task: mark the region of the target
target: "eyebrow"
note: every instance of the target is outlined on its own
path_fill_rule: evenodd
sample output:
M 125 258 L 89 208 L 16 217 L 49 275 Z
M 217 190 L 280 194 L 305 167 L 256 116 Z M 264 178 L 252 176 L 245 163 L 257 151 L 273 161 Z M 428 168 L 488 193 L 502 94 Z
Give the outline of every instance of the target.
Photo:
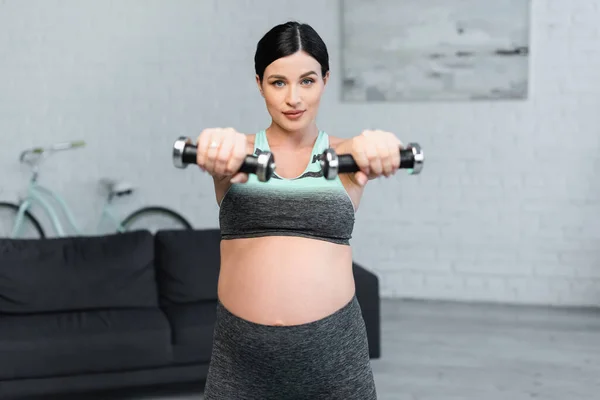
M 302 78 L 306 77 L 310 75 L 316 75 L 318 74 L 314 71 L 310 71 L 301 75 L 300 78 Z M 281 79 L 285 79 L 287 78 L 281 75 L 271 75 L 267 78 L 269 79 L 274 78 Z

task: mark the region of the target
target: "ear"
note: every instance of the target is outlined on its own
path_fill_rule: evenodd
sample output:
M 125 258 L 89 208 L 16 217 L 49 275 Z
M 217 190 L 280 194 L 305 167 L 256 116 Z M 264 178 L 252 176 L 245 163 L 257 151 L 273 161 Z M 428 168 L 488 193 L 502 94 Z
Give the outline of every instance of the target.
M 324 77 L 323 78 L 324 86 L 326 86 L 328 82 L 330 75 L 330 71 L 327 71 Z
M 263 98 L 264 96 L 264 95 L 261 82 L 260 83 L 260 78 L 257 73 L 255 76 L 255 77 L 258 88 L 260 93 Z

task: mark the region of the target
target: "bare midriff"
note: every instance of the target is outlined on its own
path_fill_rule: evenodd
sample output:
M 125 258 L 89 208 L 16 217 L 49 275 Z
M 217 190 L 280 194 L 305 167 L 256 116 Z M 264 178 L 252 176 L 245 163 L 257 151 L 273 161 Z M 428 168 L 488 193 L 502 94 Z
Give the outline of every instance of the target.
M 312 322 L 323 318 L 340 309 L 352 299 L 355 291 L 354 277 L 352 270 L 352 252 L 350 246 L 337 244 L 321 240 L 287 236 L 271 236 L 267 237 L 221 240 L 221 267 L 218 285 L 218 295 L 221 302 L 230 312 L 239 317 L 252 322 L 265 325 L 297 325 Z

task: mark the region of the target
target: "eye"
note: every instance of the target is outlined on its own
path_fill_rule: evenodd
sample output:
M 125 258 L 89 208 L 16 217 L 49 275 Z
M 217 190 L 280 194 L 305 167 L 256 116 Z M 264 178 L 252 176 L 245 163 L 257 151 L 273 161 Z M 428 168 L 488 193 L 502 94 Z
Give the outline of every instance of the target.
M 306 85 L 310 85 L 315 82 L 314 81 L 314 80 L 309 78 L 307 78 L 303 80 L 302 83 Z
M 278 81 L 273 81 L 271 84 L 276 87 L 282 87 L 284 84 L 284 82 L 280 80 L 276 80 Z

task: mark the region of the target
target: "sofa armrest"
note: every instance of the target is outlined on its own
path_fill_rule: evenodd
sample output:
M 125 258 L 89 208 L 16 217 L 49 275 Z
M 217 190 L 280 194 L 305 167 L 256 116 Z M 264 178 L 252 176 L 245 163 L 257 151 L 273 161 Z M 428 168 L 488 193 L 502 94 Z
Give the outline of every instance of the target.
M 379 280 L 376 275 L 355 262 L 353 262 L 353 272 L 355 281 L 356 295 L 359 302 L 365 323 L 368 337 L 370 358 L 380 358 L 381 356 L 380 298 L 379 291 Z

